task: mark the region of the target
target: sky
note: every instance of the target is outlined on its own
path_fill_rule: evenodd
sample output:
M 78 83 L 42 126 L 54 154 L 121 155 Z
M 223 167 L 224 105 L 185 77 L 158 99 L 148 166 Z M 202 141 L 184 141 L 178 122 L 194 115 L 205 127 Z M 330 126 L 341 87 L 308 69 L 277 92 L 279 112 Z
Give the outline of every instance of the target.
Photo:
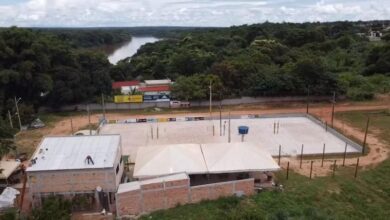
M 267 21 L 274 22 L 304 22 L 350 20 L 381 20 L 390 19 L 390 0 L 270 0 L 0 0 L 0 26 L 6 27 L 10 26 L 31 27 L 71 27 L 144 26 L 227 26 L 258 23 Z

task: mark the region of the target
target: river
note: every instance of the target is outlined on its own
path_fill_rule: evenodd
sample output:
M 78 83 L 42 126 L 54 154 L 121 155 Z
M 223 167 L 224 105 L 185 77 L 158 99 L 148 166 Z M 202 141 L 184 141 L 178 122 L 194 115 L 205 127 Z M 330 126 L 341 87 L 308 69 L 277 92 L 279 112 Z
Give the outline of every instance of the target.
M 160 40 L 160 39 L 153 37 L 135 37 L 133 36 L 131 41 L 128 42 L 122 45 L 116 49 L 112 53 L 108 55 L 109 62 L 115 65 L 117 62 L 128 57 L 130 57 L 134 55 L 142 45 L 149 43 L 152 43 Z

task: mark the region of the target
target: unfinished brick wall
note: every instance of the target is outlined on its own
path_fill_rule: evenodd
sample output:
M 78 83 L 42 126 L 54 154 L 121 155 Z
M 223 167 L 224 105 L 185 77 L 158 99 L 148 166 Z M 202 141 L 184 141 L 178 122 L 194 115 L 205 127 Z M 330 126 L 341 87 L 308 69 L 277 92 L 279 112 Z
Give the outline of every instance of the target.
M 172 208 L 179 204 L 196 203 L 205 200 L 214 200 L 221 197 L 225 197 L 234 195 L 237 193 L 245 195 L 252 195 L 254 192 L 254 179 L 249 179 L 225 182 L 190 187 L 189 182 L 189 178 L 185 179 L 163 182 L 154 183 L 145 185 L 140 182 L 140 189 L 137 189 L 121 193 L 117 193 L 117 216 L 132 215 L 137 215 L 163 209 Z
M 117 193 L 117 216 L 130 215 L 136 215 L 147 212 L 151 212 L 157 210 L 175 207 L 179 204 L 185 204 L 189 202 L 189 179 L 181 179 L 172 181 L 162 182 L 147 184 L 141 184 L 140 189 L 130 191 L 122 193 Z
M 62 171 L 28 172 L 28 180 L 31 193 L 49 193 L 54 192 L 58 193 L 65 192 L 76 192 L 91 191 L 95 191 L 97 186 L 102 187 L 104 191 L 110 191 L 115 192 L 117 187 L 115 179 L 115 170 L 111 169 L 76 170 Z

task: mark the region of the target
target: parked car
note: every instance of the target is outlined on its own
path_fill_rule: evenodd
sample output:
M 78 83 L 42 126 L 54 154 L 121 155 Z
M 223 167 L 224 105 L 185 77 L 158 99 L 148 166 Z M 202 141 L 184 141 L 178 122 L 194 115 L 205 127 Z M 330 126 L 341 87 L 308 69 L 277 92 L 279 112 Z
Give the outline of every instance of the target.
M 170 103 L 170 107 L 173 108 L 186 108 L 190 107 L 190 102 L 186 101 L 171 101 Z

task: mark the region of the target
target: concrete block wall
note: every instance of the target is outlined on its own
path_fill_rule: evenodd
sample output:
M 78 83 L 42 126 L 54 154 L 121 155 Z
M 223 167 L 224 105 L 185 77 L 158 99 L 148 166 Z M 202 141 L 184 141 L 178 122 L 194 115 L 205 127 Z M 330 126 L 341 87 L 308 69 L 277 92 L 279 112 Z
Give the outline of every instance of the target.
M 233 196 L 234 194 L 251 195 L 254 193 L 254 179 L 248 179 L 233 181 L 210 184 L 190 187 L 189 178 L 185 179 L 147 184 L 143 184 L 140 180 L 140 188 L 134 189 L 124 192 L 117 193 L 116 197 L 117 199 L 117 216 L 136 215 L 152 212 L 158 210 L 172 208 L 180 204 L 196 203 L 205 200 L 214 200 L 223 197 Z
M 115 192 L 117 188 L 115 177 L 115 171 L 112 167 L 108 169 L 80 170 L 58 171 L 32 172 L 28 172 L 28 178 L 30 193 L 49 193 L 53 192 L 58 193 L 65 192 L 63 193 L 74 192 L 95 191 L 97 186 L 101 186 L 105 192 L 106 191 Z

